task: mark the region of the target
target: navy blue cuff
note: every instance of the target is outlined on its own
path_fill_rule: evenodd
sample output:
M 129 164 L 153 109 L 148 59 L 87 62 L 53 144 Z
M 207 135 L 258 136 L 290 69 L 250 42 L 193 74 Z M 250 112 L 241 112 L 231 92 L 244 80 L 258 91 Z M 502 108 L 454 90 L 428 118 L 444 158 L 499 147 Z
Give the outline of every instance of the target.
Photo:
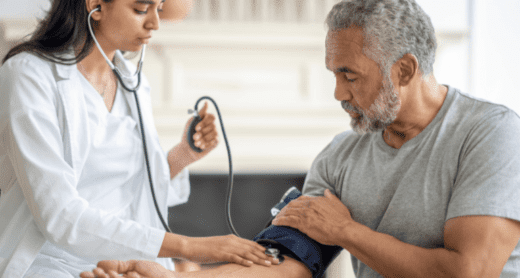
M 279 249 L 281 255 L 286 255 L 298 260 L 307 266 L 310 270 L 314 278 L 322 277 L 326 269 L 330 264 L 339 254 L 343 248 L 336 246 L 323 245 L 314 240 L 298 230 L 287 226 L 279 226 L 271 225 L 255 236 L 253 240 L 267 247 L 271 247 Z

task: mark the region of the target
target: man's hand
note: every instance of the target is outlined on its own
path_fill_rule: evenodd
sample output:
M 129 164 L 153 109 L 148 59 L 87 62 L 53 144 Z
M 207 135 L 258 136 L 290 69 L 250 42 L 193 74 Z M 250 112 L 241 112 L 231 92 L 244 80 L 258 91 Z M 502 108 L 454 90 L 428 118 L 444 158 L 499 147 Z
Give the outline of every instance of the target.
M 155 262 L 147 261 L 135 261 L 137 260 L 125 261 L 109 260 L 99 262 L 97 266 L 93 271 L 83 272 L 80 275 L 81 278 L 117 278 L 121 277 L 144 278 L 176 278 L 175 272 L 170 271 L 166 269 L 161 265 Z M 123 277 L 119 275 L 123 273 Z
M 324 197 L 316 197 L 302 196 L 292 201 L 286 206 L 281 211 L 273 221 L 272 224 L 280 226 L 288 226 L 297 229 L 306 234 L 313 239 L 325 245 L 339 245 L 339 241 L 338 236 L 341 235 L 341 230 L 353 220 L 347 207 L 333 194 L 327 189 L 324 193 Z

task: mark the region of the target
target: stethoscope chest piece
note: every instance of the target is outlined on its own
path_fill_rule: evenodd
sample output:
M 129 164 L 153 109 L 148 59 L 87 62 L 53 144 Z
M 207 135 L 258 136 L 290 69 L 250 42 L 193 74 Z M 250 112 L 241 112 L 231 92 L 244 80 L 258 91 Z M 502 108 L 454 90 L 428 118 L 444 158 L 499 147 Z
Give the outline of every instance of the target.
M 265 252 L 265 254 L 269 256 L 279 260 L 279 264 L 283 263 L 284 259 L 284 257 L 280 255 L 280 251 L 278 249 L 274 248 L 267 248 Z

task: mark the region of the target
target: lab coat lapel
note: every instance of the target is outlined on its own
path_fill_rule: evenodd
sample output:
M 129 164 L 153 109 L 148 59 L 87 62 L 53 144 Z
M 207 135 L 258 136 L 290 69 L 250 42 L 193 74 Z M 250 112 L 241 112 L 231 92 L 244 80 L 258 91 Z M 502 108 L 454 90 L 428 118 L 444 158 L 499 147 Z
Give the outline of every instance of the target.
M 57 75 L 56 77 L 58 92 L 62 104 L 57 111 L 64 142 L 64 157 L 74 170 L 76 174 L 76 179 L 80 179 L 79 178 L 89 150 L 90 133 L 87 108 L 85 102 L 83 88 L 80 83 L 78 72 L 75 68 L 75 65 L 69 66 L 56 64 L 56 69 Z
M 154 124 L 153 121 L 149 121 L 147 116 L 148 112 L 146 107 L 147 103 L 146 99 L 144 99 L 143 94 L 137 93 L 137 95 L 141 112 L 142 119 L 144 127 L 145 137 L 147 145 L 147 149 L 149 156 L 153 155 L 153 152 L 151 152 L 151 145 L 155 141 L 152 141 L 149 125 Z M 132 117 L 136 122 L 140 133 L 142 132 L 140 124 L 138 112 L 135 97 L 133 92 L 129 92 L 122 90 L 125 97 L 130 108 Z M 151 166 L 153 170 L 152 158 L 150 157 Z
M 152 173 L 154 187 L 156 192 L 161 192 L 160 188 L 169 184 L 169 169 L 166 167 L 167 172 L 160 174 L 154 173 L 161 170 L 155 163 L 157 159 L 164 159 L 162 158 L 158 158 L 159 154 L 155 151 L 162 148 L 158 145 L 158 141 L 154 135 L 156 134 L 151 108 L 151 102 L 149 89 L 143 76 L 141 86 L 137 93 L 137 97 L 139 101 L 139 105 L 143 122 L 146 142 L 147 152 L 149 157 L 150 169 Z M 139 132 L 142 132 L 139 121 L 138 111 L 137 109 L 135 97 L 133 92 L 128 92 L 123 89 L 121 91 L 125 97 L 130 108 L 133 119 L 137 122 Z M 116 59 L 115 64 L 127 75 L 132 75 L 135 71 L 128 62 L 123 62 L 124 60 L 116 53 Z M 126 78 L 122 76 L 123 81 L 129 88 L 133 88 L 137 83 L 137 77 L 131 78 Z M 167 195 L 161 196 L 156 196 L 160 208 L 165 207 Z M 156 226 L 161 224 L 155 213 L 151 213 L 151 225 Z M 150 193 L 144 195 L 152 205 L 152 198 Z M 163 215 L 167 215 L 167 211 L 165 210 L 160 211 Z M 142 189 L 144 190 L 148 190 L 148 180 L 146 179 L 147 186 Z

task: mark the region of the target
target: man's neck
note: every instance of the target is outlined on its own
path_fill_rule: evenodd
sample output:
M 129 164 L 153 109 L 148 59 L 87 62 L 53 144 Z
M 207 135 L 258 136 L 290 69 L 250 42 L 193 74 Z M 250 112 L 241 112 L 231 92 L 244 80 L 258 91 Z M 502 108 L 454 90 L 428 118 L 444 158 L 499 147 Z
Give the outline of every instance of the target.
M 427 127 L 433 120 L 440 110 L 443 104 L 447 94 L 448 88 L 442 85 L 436 83 L 435 78 L 432 76 L 425 80 L 421 80 L 415 88 L 406 92 L 406 99 L 403 101 L 401 109 L 395 121 L 383 131 L 383 140 L 390 146 L 396 149 L 400 148 L 407 142 L 415 137 Z

